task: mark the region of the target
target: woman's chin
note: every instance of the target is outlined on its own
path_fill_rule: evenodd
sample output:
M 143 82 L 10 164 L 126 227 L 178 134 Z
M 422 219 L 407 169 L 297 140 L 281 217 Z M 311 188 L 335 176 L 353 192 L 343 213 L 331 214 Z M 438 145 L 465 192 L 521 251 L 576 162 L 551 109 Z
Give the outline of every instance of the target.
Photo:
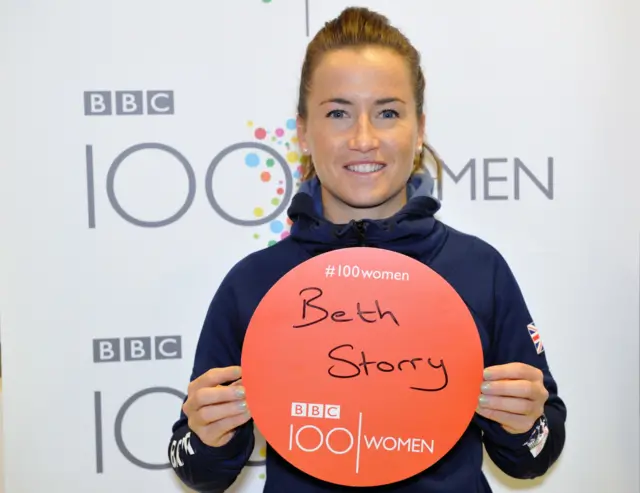
M 373 192 L 359 194 L 352 192 L 347 195 L 348 199 L 343 202 L 352 209 L 361 210 L 373 210 L 384 209 L 387 213 L 387 215 L 392 215 L 398 211 L 404 204 L 403 198 L 397 194 L 386 192 L 388 191 L 377 191 Z

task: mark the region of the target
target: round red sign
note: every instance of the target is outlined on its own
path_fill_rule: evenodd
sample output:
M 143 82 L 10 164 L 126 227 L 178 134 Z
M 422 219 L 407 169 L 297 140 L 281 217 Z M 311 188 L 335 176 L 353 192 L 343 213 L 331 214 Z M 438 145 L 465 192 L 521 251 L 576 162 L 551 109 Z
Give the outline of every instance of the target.
M 248 406 L 257 427 L 273 448 L 295 467 L 319 479 L 346 486 L 376 486 L 400 481 L 427 469 L 445 455 L 460 438 L 470 423 L 477 406 L 483 370 L 482 346 L 473 318 L 459 295 L 443 278 L 430 268 L 406 256 L 376 248 L 347 248 L 317 256 L 290 271 L 266 294 L 253 315 L 244 342 L 241 365 Z

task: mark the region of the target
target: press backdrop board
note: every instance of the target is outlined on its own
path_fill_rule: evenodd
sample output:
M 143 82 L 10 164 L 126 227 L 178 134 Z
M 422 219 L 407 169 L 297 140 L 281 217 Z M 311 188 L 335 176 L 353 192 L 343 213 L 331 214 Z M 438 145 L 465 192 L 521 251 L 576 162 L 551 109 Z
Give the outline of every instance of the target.
M 292 128 L 302 56 L 310 36 L 351 2 L 340 0 L 246 0 L 170 2 L 165 0 L 90 2 L 82 0 L 37 1 L 5 0 L 0 4 L 0 310 L 4 415 L 5 480 L 7 492 L 112 492 L 127 487 L 167 493 L 182 491 L 169 470 L 167 452 L 171 425 L 178 416 L 205 310 L 224 275 L 239 259 L 287 235 L 286 207 L 299 179 L 299 156 Z M 639 277 L 638 162 L 638 3 L 616 0 L 512 2 L 506 1 L 363 0 L 359 3 L 381 11 L 405 31 L 422 53 L 427 80 L 427 138 L 447 162 L 438 193 L 444 204 L 439 217 L 456 228 L 489 241 L 503 253 L 516 274 L 541 333 L 552 369 L 569 409 L 565 455 L 543 482 L 526 483 L 535 492 L 633 493 L 638 491 L 638 281 Z M 233 492 L 258 493 L 264 485 L 264 443 L 261 439 Z M 487 460 L 485 468 L 496 493 L 519 492 L 524 485 L 508 479 Z

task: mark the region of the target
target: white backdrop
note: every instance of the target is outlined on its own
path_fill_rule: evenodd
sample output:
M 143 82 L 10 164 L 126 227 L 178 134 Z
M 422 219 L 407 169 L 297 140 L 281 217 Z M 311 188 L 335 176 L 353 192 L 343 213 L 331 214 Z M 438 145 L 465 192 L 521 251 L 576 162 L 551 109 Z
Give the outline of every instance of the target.
M 6 493 L 47 492 L 182 491 L 167 467 L 166 447 L 189 377 L 194 349 L 207 306 L 224 273 L 240 258 L 287 233 L 283 208 L 296 183 L 296 143 L 288 123 L 295 115 L 296 88 L 305 45 L 324 22 L 350 3 L 338 0 L 118 1 L 105 2 L 4 0 L 0 7 L 0 213 L 0 314 L 4 387 L 5 483 Z M 544 339 L 552 369 L 568 406 L 567 445 L 561 460 L 544 479 L 526 483 L 508 480 L 487 461 L 486 469 L 496 493 L 526 490 L 553 493 L 634 493 L 639 491 L 638 367 L 640 204 L 637 193 L 640 171 L 636 148 L 640 103 L 638 4 L 621 0 L 542 1 L 536 2 L 490 1 L 373 0 L 359 2 L 387 14 L 422 50 L 428 82 L 428 138 L 448 163 L 441 186 L 442 219 L 456 228 L 482 236 L 504 253 L 519 278 Z M 260 443 L 234 491 L 246 493 L 262 491 L 264 450 Z M 138 223 L 166 220 L 155 228 Z M 214 179 L 207 181 L 207 169 L 215 166 Z M 237 223 L 261 219 L 261 225 Z M 141 114 L 118 114 L 118 108 Z

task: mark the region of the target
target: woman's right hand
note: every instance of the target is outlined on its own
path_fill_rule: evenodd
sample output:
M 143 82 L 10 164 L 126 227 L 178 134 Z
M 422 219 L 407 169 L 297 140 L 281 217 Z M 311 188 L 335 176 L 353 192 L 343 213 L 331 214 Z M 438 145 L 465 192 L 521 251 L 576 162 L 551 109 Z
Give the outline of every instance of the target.
M 245 390 L 241 382 L 241 368 L 237 366 L 211 369 L 190 383 L 188 389 L 188 396 L 183 406 L 183 410 L 188 418 L 188 427 L 207 445 L 213 447 L 223 446 L 231 440 L 237 427 L 249 421 L 250 414 L 246 407 Z M 229 382 L 234 382 L 229 385 L 221 385 Z

